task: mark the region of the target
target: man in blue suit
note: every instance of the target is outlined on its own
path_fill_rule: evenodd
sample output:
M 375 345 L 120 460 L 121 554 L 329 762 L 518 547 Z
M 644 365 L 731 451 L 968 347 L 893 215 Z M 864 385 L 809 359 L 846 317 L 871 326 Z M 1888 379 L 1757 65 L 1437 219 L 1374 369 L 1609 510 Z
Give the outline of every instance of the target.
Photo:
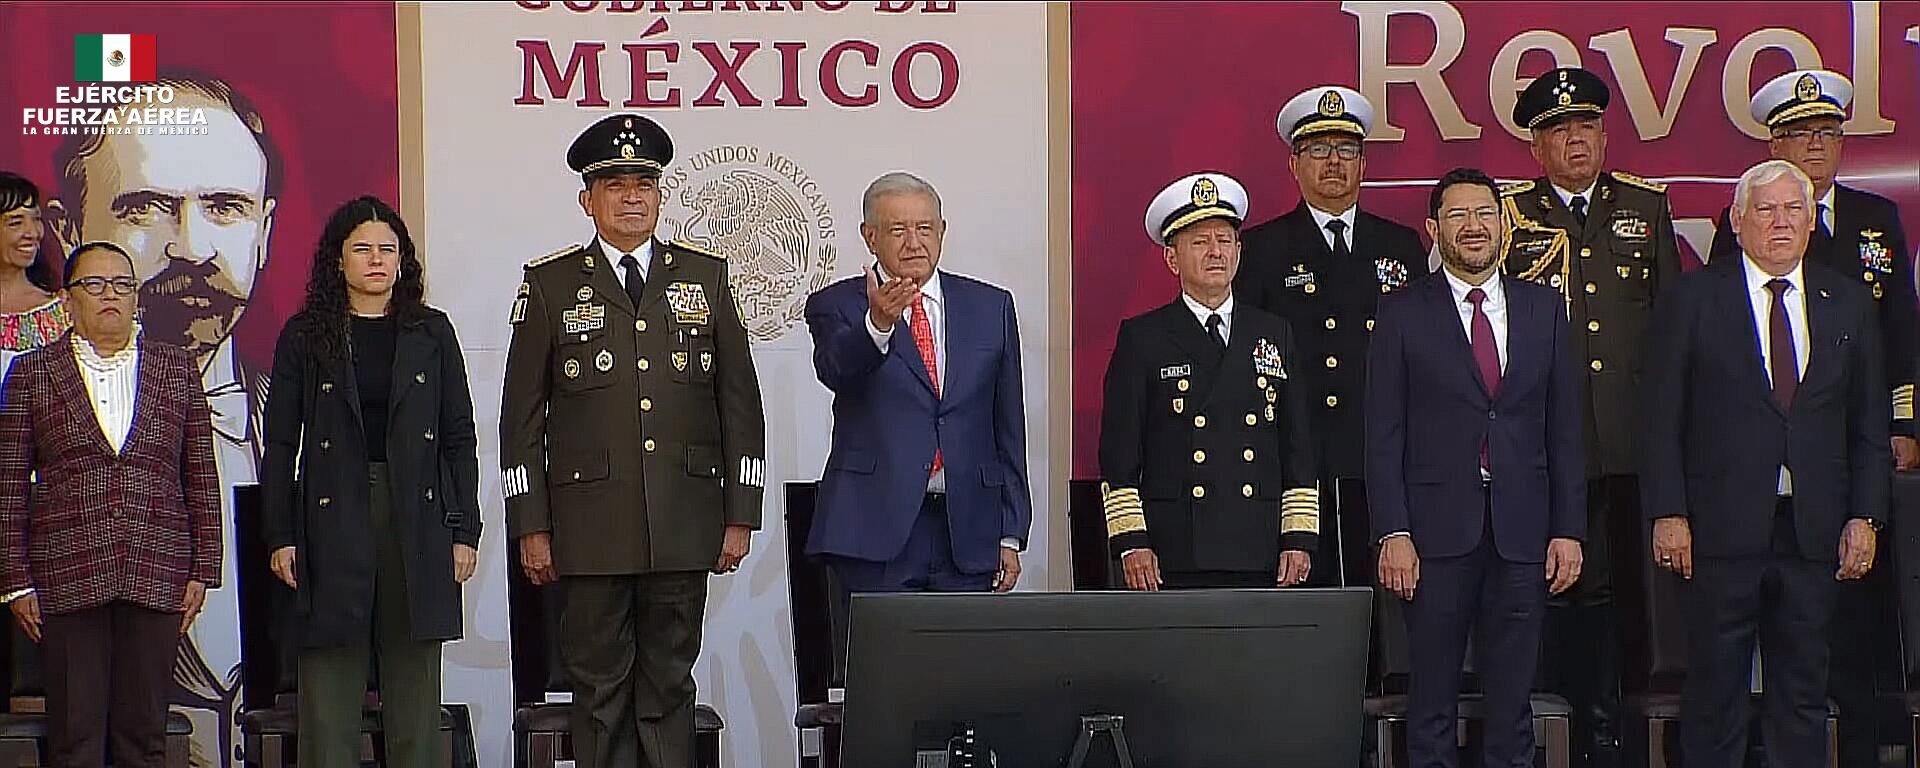
M 1410 655 L 1408 757 L 1413 768 L 1450 768 L 1457 764 L 1456 707 L 1468 637 L 1474 635 L 1486 710 L 1482 765 L 1492 768 L 1532 767 L 1534 747 L 1529 700 L 1547 594 L 1562 592 L 1579 578 L 1586 515 L 1581 396 L 1567 336 L 1566 309 L 1558 291 L 1497 274 L 1507 237 L 1495 183 L 1478 170 L 1457 169 L 1444 176 L 1431 194 L 1427 230 L 1442 256 L 1443 274 L 1382 298 L 1369 358 L 1366 410 L 1367 477 L 1375 536 L 1380 542 L 1378 584 L 1403 600 Z
M 1804 258 L 1817 222 L 1812 182 L 1800 169 L 1780 159 L 1749 168 L 1737 184 L 1730 218 L 1740 244 L 1740 264 L 1686 274 L 1656 307 L 1646 361 L 1643 508 L 1652 521 L 1655 561 L 1686 579 L 1681 595 L 1688 619 L 1688 674 L 1682 700 L 1682 749 L 1688 768 L 1739 768 L 1745 754 L 1751 661 L 1757 640 L 1764 661 L 1762 711 L 1770 766 L 1826 765 L 1828 625 L 1840 581 L 1859 579 L 1870 570 L 1888 507 L 1893 460 L 1889 434 L 1891 397 L 1884 375 L 1878 311 L 1864 284 Z
M 909 173 L 881 175 L 864 193 L 861 233 L 879 265 L 813 293 L 804 309 L 813 339 L 816 377 L 834 393 L 832 441 L 806 552 L 824 559 L 839 583 L 838 607 L 844 609 L 849 592 L 1013 590 L 1033 515 L 1028 481 L 1019 337 L 1013 297 L 1004 289 L 938 269 L 945 226 L 935 188 Z

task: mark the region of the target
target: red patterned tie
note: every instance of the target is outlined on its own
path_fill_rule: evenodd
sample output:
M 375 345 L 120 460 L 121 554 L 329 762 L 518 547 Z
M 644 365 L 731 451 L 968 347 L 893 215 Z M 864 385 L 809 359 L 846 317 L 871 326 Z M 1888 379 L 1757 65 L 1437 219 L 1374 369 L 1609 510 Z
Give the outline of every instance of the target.
M 936 400 L 941 396 L 941 378 L 938 368 L 932 331 L 925 308 L 925 294 L 916 297 L 911 307 L 910 327 L 918 352 L 931 380 Z M 931 471 L 937 474 L 943 467 L 943 454 L 937 447 Z

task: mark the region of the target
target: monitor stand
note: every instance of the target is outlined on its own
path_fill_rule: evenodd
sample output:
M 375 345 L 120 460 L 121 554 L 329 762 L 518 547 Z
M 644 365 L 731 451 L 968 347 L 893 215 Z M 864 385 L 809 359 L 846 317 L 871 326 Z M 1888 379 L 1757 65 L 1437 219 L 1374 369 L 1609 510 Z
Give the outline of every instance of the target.
M 1120 768 L 1133 768 L 1132 758 L 1124 734 L 1124 717 L 1118 715 L 1097 714 L 1080 716 L 1080 729 L 1072 752 L 1064 768 L 1083 768 L 1093 740 L 1103 733 L 1111 737 L 1118 762 Z

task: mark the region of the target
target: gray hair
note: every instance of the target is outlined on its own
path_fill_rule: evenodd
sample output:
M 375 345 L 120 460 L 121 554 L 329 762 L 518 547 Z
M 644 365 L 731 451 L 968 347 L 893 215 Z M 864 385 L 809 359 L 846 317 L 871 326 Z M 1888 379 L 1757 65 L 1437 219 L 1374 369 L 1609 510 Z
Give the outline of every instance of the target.
M 863 222 L 871 225 L 878 200 L 886 196 L 898 194 L 919 194 L 927 196 L 933 201 L 935 218 L 940 217 L 941 205 L 940 196 L 932 185 L 919 177 L 907 172 L 896 171 L 884 174 L 871 182 L 864 192 L 862 203 Z
M 1815 204 L 1813 184 L 1808 176 L 1796 166 L 1785 160 L 1773 159 L 1758 164 L 1745 171 L 1739 179 L 1734 190 L 1733 210 L 1744 215 L 1749 211 L 1748 204 L 1754 190 L 1760 186 L 1772 183 L 1784 176 L 1791 176 L 1799 189 L 1802 201 L 1807 209 L 1812 209 Z

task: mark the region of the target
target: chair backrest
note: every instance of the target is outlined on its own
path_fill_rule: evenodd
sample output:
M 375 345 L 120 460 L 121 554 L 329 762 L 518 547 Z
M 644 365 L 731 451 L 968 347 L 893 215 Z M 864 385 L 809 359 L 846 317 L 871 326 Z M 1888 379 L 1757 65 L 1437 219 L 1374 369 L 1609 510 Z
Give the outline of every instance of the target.
M 785 514 L 788 578 L 791 605 L 790 616 L 794 641 L 797 702 L 803 704 L 828 702 L 828 689 L 842 685 L 845 665 L 836 662 L 844 653 L 844 631 L 838 631 L 837 611 L 833 607 L 834 593 L 830 570 L 805 554 L 806 543 L 814 516 L 817 482 L 790 482 L 785 485 Z
M 1072 571 L 1075 590 L 1081 591 L 1123 588 L 1124 583 L 1119 576 L 1119 567 L 1108 543 L 1103 499 L 1099 480 L 1072 480 L 1069 484 L 1069 533 Z
M 6 658 L 6 691 L 8 697 L 45 697 L 45 689 L 41 673 L 40 648 L 28 638 L 9 614 L 7 618 L 8 627 L 5 634 Z

